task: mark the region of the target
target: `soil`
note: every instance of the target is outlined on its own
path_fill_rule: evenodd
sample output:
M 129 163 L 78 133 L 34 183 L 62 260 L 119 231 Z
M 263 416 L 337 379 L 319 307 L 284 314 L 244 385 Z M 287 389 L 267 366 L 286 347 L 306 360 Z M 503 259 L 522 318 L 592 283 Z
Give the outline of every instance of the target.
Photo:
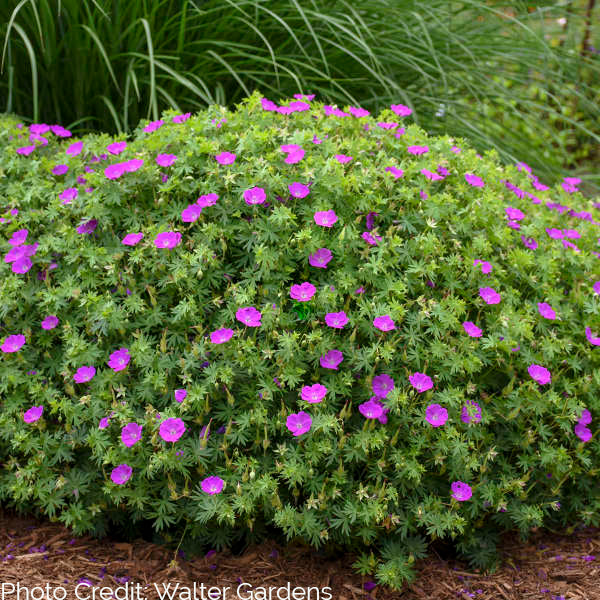
M 525 544 L 513 533 L 502 538 L 502 565 L 493 575 L 481 573 L 450 557 L 443 557 L 433 548 L 428 557 L 417 562 L 417 579 L 402 592 L 393 592 L 354 573 L 351 566 L 356 558 L 348 555 L 330 561 L 308 549 L 295 546 L 282 547 L 271 541 L 249 548 L 241 555 L 224 552 L 189 557 L 144 540 L 129 543 L 113 539 L 96 539 L 75 536 L 64 526 L 4 512 L 0 516 L 0 586 L 5 585 L 3 599 L 18 598 L 8 584 L 20 585 L 30 590 L 37 585 L 45 589 L 46 597 L 59 599 L 65 589 L 67 598 L 76 598 L 75 589 L 79 584 L 79 598 L 95 599 L 110 600 L 112 592 L 100 597 L 100 588 L 111 588 L 118 600 L 157 600 L 163 584 L 179 584 L 178 593 L 186 594 L 181 586 L 191 587 L 196 583 L 196 597 L 174 596 L 174 600 L 209 600 L 208 586 L 229 587 L 224 596 L 213 595 L 214 600 L 237 600 L 236 590 L 241 582 L 254 586 L 254 595 L 249 595 L 250 585 L 243 586 L 239 597 L 247 600 L 292 600 L 285 587 L 302 588 L 296 597 L 300 600 L 440 600 L 448 599 L 507 600 L 539 599 L 552 600 L 600 600 L 600 528 L 578 528 L 572 535 L 537 530 Z M 37 600 L 41 600 L 40 592 L 31 592 Z M 322 591 L 326 587 L 331 588 L 329 597 Z M 267 591 L 269 587 L 274 589 L 270 599 Z M 24 590 L 19 598 L 26 598 Z

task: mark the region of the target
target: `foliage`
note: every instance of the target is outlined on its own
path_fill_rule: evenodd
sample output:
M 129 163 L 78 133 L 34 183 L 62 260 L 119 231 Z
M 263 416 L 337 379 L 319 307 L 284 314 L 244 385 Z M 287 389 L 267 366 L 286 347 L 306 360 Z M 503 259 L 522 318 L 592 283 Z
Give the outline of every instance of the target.
M 7 115 L 0 130 L 0 200 L 3 246 L 14 260 L 0 262 L 0 462 L 0 500 L 60 520 L 80 532 L 104 533 L 109 523 L 151 521 L 158 532 L 182 533 L 214 548 L 260 536 L 274 526 L 289 540 L 301 539 L 316 547 L 345 547 L 358 553 L 356 568 L 395 588 L 412 577 L 412 563 L 423 554 L 427 539 L 448 538 L 478 566 L 494 565 L 496 533 L 564 522 L 599 525 L 598 435 L 589 440 L 582 424 L 589 409 L 594 432 L 600 415 L 600 295 L 595 210 L 570 181 L 549 190 L 522 166 L 503 166 L 494 151 L 480 157 L 465 141 L 427 135 L 399 105 L 374 117 L 313 102 L 276 110 L 256 93 L 232 111 L 215 105 L 186 120 L 167 110 L 160 123 L 141 122 L 130 141 L 94 133 L 81 138 L 82 150 L 41 127 L 24 128 Z M 306 433 L 292 436 L 288 418 L 303 411 L 313 419 Z M 171 443 L 161 428 L 167 419 L 182 420 L 187 430 Z M 239 311 L 248 306 L 261 312 L 261 326 L 244 326 Z M 196 197 L 217 194 L 219 199 L 189 221 Z M 325 247 L 333 254 L 326 268 L 312 266 L 310 257 Z M 173 249 L 155 247 L 158 234 L 182 234 Z M 304 281 L 316 288 L 310 301 L 289 296 Z M 333 210 L 338 220 L 329 227 L 318 225 L 319 213 Z M 303 400 L 317 383 L 327 389 L 320 401 Z M 97 369 L 88 383 L 73 380 L 83 366 Z M 418 392 L 415 373 L 431 377 L 432 389 Z M 322 359 L 336 348 L 344 357 L 336 369 Z M 350 321 L 341 328 L 332 327 L 331 314 L 344 312 Z M 212 332 L 230 328 L 232 338 L 215 344 Z M 473 496 L 460 499 L 452 485 L 466 483 Z M 5 350 L 13 335 L 25 341 L 14 353 Z M 144 233 L 137 245 L 123 245 L 125 235 Z M 306 186 L 304 199 L 290 193 L 293 182 Z M 225 151 L 237 155 L 230 165 L 214 160 Z M 549 369 L 551 382 L 544 381 L 531 365 Z M 393 389 L 382 392 L 382 374 L 393 378 Z M 118 367 L 119 349 L 127 349 L 131 360 Z M 131 422 L 142 427 L 140 440 L 131 437 Z M 448 421 L 431 423 L 446 410 Z M 15 151 L 29 145 L 29 156 Z
M 344 0 L 208 0 L 203 2 L 166 0 L 117 2 L 106 0 L 10 0 L 0 4 L 0 23 L 5 23 L 0 96 L 7 99 L 6 109 L 33 121 L 60 122 L 80 133 L 86 130 L 126 132 L 142 118 L 157 120 L 161 110 L 195 111 L 214 103 L 231 106 L 256 89 L 275 100 L 298 93 L 315 93 L 326 102 L 359 104 L 375 112 L 399 100 L 415 109 L 415 121 L 431 133 L 468 137 L 479 151 L 495 148 L 505 162 L 525 161 L 550 183 L 565 175 L 564 147 L 552 125 L 557 122 L 571 132 L 576 146 L 600 144 L 597 125 L 600 115 L 594 92 L 600 69 L 596 54 L 582 58 L 571 42 L 556 47 L 546 36 L 545 23 L 565 14 L 571 8 L 569 32 L 582 30 L 583 8 L 562 2 L 539 2 L 531 13 L 531 1 L 431 0 L 366 0 L 358 4 Z M 585 105 L 586 117 L 580 120 L 576 111 L 563 113 L 563 103 Z M 541 96 L 530 97 L 529 86 L 539 87 Z M 581 77 L 582 67 L 590 72 L 586 79 Z M 499 115 L 505 128 L 496 128 Z

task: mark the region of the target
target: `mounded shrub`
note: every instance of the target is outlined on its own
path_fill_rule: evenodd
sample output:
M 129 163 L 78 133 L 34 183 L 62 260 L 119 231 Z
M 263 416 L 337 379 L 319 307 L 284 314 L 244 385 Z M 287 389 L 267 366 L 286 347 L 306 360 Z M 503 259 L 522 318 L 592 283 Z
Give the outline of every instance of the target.
M 254 94 L 231 113 L 216 105 L 195 116 L 165 113 L 159 122 L 140 124 L 132 140 L 93 134 L 75 141 L 66 130 L 39 125 L 26 128 L 4 117 L 0 150 L 3 259 L 0 265 L 0 459 L 1 502 L 58 519 L 80 532 L 104 533 L 109 525 L 151 521 L 156 530 L 217 548 L 279 532 L 317 547 L 350 549 L 359 552 L 356 568 L 395 588 L 412 577 L 412 562 L 424 554 L 429 539 L 448 538 L 476 566 L 494 567 L 499 532 L 516 528 L 526 537 L 532 527 L 600 523 L 599 444 L 594 432 L 600 413 L 600 282 L 594 207 L 578 193 L 576 180 L 548 190 L 525 165 L 501 166 L 494 153 L 481 157 L 463 140 L 427 136 L 398 104 L 374 117 L 356 108 L 340 109 L 301 99 L 278 106 Z

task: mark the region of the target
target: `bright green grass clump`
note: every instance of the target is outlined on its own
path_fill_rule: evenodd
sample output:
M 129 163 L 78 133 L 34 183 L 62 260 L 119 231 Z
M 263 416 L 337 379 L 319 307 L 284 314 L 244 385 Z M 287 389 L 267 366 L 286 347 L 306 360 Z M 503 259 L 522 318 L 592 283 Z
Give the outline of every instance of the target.
M 600 410 L 600 293 L 596 209 L 577 192 L 577 180 L 549 190 L 525 166 L 502 166 L 493 153 L 482 158 L 463 140 L 427 136 L 398 104 L 374 117 L 355 107 L 333 107 L 302 99 L 277 105 L 254 94 L 231 113 L 216 105 L 192 117 L 165 113 L 160 121 L 140 124 L 131 140 L 94 134 L 75 141 L 62 128 L 36 125 L 26 129 L 7 116 L 0 131 L 0 234 L 4 259 L 0 264 L 0 496 L 2 502 L 61 520 L 79 532 L 103 533 L 111 523 L 152 522 L 156 531 L 217 547 L 279 533 L 318 547 L 347 548 L 360 553 L 356 568 L 395 588 L 412 577 L 412 562 L 424 554 L 429 538 L 451 538 L 474 565 L 493 566 L 499 532 L 516 528 L 525 536 L 533 526 L 582 522 L 597 525 L 600 512 L 598 421 Z

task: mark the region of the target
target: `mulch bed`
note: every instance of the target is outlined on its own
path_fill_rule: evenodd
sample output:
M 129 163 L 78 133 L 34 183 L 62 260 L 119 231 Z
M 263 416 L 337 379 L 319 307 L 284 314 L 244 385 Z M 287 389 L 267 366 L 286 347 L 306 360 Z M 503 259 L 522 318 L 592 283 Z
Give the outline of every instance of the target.
M 0 584 L 19 584 L 27 588 L 50 586 L 50 593 L 59 588 L 65 588 L 68 598 L 75 598 L 75 588 L 79 584 L 79 598 L 92 598 L 92 588 L 84 588 L 80 584 L 115 589 L 129 585 L 127 592 L 116 593 L 119 600 L 159 599 L 155 584 L 162 590 L 162 583 L 192 587 L 196 581 L 196 600 L 209 600 L 208 586 L 231 588 L 218 600 L 237 600 L 236 590 L 241 581 L 255 587 L 254 596 L 249 595 L 250 586 L 243 587 L 242 599 L 269 600 L 258 588 L 279 588 L 282 600 L 292 599 L 285 587 L 313 588 L 310 596 L 297 596 L 305 600 L 327 600 L 322 590 L 318 596 L 315 588 L 331 587 L 331 598 L 338 600 L 442 600 L 446 599 L 509 600 L 537 599 L 552 600 L 600 600 L 600 528 L 581 529 L 569 536 L 538 531 L 524 544 L 513 534 L 505 536 L 502 543 L 503 566 L 490 576 L 482 574 L 453 559 L 444 560 L 433 550 L 428 557 L 417 562 L 417 579 L 401 593 L 376 586 L 352 572 L 353 556 L 342 556 L 335 560 L 328 560 L 305 548 L 280 546 L 268 542 L 248 549 L 241 555 L 235 556 L 228 552 L 209 553 L 200 557 L 175 556 L 172 550 L 141 540 L 130 544 L 113 540 L 76 537 L 65 527 L 5 513 L 0 515 Z M 140 583 L 137 596 L 133 595 L 132 585 Z M 279 600 L 275 589 L 270 599 Z M 3 598 L 17 598 L 16 592 Z

